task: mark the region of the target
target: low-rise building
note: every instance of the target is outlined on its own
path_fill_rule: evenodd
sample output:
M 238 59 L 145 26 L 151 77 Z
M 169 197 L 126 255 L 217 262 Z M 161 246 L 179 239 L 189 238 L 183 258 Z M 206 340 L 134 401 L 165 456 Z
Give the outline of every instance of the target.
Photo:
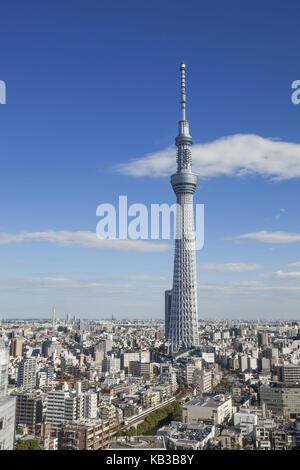
M 237 450 L 242 448 L 243 442 L 242 434 L 240 430 L 235 428 L 226 428 L 228 429 L 224 429 L 221 433 L 221 447 L 222 449 L 233 450 Z
M 255 410 L 251 410 L 246 408 L 245 409 L 241 409 L 237 412 L 234 415 L 234 426 L 239 428 L 241 431 L 242 436 L 248 435 L 249 434 L 253 432 L 258 420 L 257 412 Z
M 254 436 L 255 448 L 257 449 L 270 450 L 271 448 L 271 433 L 270 429 L 268 429 L 262 424 L 260 424 L 255 426 L 254 431 Z
M 160 402 L 160 392 L 158 391 L 154 391 L 150 389 L 142 393 L 143 406 L 146 408 L 152 407 L 158 405 Z
M 215 434 L 215 427 L 212 425 L 191 425 L 185 424 L 181 422 L 171 422 L 170 425 L 164 426 L 157 431 L 157 435 L 160 435 L 164 437 L 165 443 L 166 448 L 172 450 L 201 450 L 214 438 Z
M 201 422 L 210 422 L 215 425 L 220 424 L 230 419 L 232 415 L 232 400 L 231 396 L 221 395 L 217 395 L 203 399 L 195 399 L 183 405 L 182 409 L 183 411 L 183 422 L 187 424 L 197 424 Z

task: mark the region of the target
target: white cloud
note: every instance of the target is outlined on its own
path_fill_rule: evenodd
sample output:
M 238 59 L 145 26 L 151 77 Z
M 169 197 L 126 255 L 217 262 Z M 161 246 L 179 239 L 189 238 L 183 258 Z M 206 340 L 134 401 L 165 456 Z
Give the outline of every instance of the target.
M 198 265 L 199 270 L 218 271 L 244 272 L 250 271 L 254 271 L 263 269 L 263 266 L 259 265 L 260 264 L 248 263 L 220 263 L 222 264 L 216 263 L 203 263 Z
M 284 280 L 291 280 L 289 279 L 295 280 L 300 279 L 300 271 L 298 272 L 294 272 L 279 270 L 276 271 L 268 274 L 263 274 L 259 277 L 266 278 Z
M 291 243 L 300 242 L 300 234 L 298 233 L 279 231 L 271 232 L 263 230 L 262 231 L 244 234 L 230 238 L 237 240 L 246 239 L 255 240 L 264 243 L 273 243 L 277 244 L 284 243 Z
M 300 144 L 286 142 L 273 138 L 266 138 L 253 134 L 238 134 L 224 137 L 208 143 L 194 145 L 192 150 L 193 162 L 193 171 L 203 178 L 209 178 L 221 175 L 234 176 L 243 176 L 249 174 L 258 174 L 276 180 L 290 179 L 300 176 Z M 172 146 L 161 151 L 120 164 L 116 167 L 116 171 L 128 175 L 162 177 L 167 176 L 176 170 L 176 149 Z
M 161 284 L 157 285 L 152 285 L 150 281 L 165 280 L 164 278 L 143 276 L 127 276 L 122 279 L 120 278 L 105 280 L 107 279 L 93 279 L 89 280 L 54 277 L 35 277 L 20 279 L 14 279 L 2 281 L 0 286 L 0 290 L 10 288 L 10 289 L 26 291 L 34 294 L 41 291 L 66 292 L 70 290 L 78 292 L 80 291 L 103 292 L 103 294 L 114 293 L 122 291 L 134 292 L 135 294 L 145 288 L 155 292 L 156 288 L 160 292 L 165 291 Z M 147 284 L 141 284 L 136 282 L 140 280 L 149 281 Z
M 34 282 L 32 283 L 39 282 L 49 284 L 59 284 L 66 283 L 70 282 L 70 279 L 66 278 L 59 278 L 49 277 L 45 277 L 43 278 L 32 278 L 27 281 L 30 282 Z
M 300 261 L 296 261 L 298 262 L 290 263 L 289 263 L 283 266 L 286 268 L 300 267 Z
M 4 245 L 13 243 L 17 243 L 25 241 L 44 241 L 57 244 L 63 246 L 70 246 L 74 245 L 86 248 L 109 249 L 127 251 L 150 252 L 162 252 L 170 249 L 171 245 L 164 243 L 159 243 L 141 240 L 130 240 L 110 239 L 104 240 L 97 237 L 96 233 L 87 231 L 58 231 L 48 230 L 43 232 L 23 232 L 15 234 L 0 232 L 0 245 Z
M 237 282 L 214 284 L 204 284 L 198 285 L 198 289 L 204 291 L 210 291 L 214 292 L 218 291 L 232 295 L 233 294 L 246 294 L 248 295 L 260 293 L 262 294 L 275 293 L 286 295 L 293 294 L 300 294 L 300 285 L 281 285 L 268 284 L 263 282 L 253 281 L 247 282 Z

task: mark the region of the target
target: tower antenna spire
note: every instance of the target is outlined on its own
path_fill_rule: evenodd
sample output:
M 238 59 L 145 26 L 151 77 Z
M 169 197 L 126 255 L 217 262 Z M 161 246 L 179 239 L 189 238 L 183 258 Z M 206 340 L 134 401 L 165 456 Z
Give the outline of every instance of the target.
M 180 65 L 181 77 L 181 108 L 182 120 L 185 121 L 186 119 L 186 94 L 185 79 L 185 75 L 186 65 L 183 61 Z

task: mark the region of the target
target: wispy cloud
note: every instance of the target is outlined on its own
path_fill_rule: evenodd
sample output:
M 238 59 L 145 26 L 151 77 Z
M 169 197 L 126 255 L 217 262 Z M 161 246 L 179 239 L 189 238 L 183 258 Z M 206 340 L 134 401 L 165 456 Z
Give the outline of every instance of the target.
M 227 239 L 238 240 L 246 239 L 258 241 L 264 243 L 278 244 L 285 243 L 293 243 L 300 242 L 300 234 L 291 232 L 279 231 L 269 232 L 271 231 L 262 230 L 262 231 L 244 234 L 234 237 L 233 237 Z
M 284 265 L 283 267 L 286 268 L 295 268 L 300 267 L 300 261 L 296 261 L 298 262 L 289 263 Z
M 296 272 L 288 271 L 278 270 L 276 271 L 271 273 L 265 274 L 261 274 L 260 278 L 265 278 L 283 280 L 300 280 L 300 271 L 294 271 Z
M 164 243 L 159 243 L 141 240 L 131 240 L 109 239 L 104 240 L 97 237 L 96 233 L 88 231 L 58 231 L 48 230 L 41 232 L 23 232 L 16 234 L 0 232 L 0 245 L 5 245 L 13 243 L 19 243 L 25 241 L 44 241 L 62 246 L 71 246 L 73 245 L 86 248 L 92 248 L 106 250 L 137 251 L 138 252 L 162 252 L 170 249 L 171 245 Z
M 276 220 L 279 220 L 281 218 L 282 214 L 287 214 L 287 212 L 285 208 L 281 208 L 280 207 L 279 212 L 275 217 Z
M 272 293 L 276 293 L 284 295 L 288 295 L 292 293 L 300 295 L 300 285 L 287 285 L 269 284 L 264 282 L 254 281 L 247 281 L 245 282 L 233 282 L 229 283 L 209 284 L 202 284 L 198 285 L 198 289 L 202 291 L 214 291 L 212 292 L 220 291 L 220 292 L 232 295 L 233 294 L 239 294 L 248 295 L 260 293 L 265 294 Z
M 220 271 L 241 272 L 256 271 L 264 268 L 263 266 L 259 264 L 249 263 L 202 263 L 198 265 L 199 270 L 216 271 Z
M 281 141 L 276 138 L 266 138 L 253 134 L 238 134 L 218 139 L 208 143 L 193 145 L 193 170 L 202 178 L 209 178 L 222 175 L 243 177 L 248 174 L 258 174 L 276 180 L 281 180 L 300 177 L 300 144 Z M 173 146 L 160 151 L 115 166 L 116 171 L 124 174 L 139 177 L 145 176 L 162 177 L 170 175 L 175 169 L 176 161 L 176 150 Z
M 55 292 L 57 289 L 66 290 L 73 289 L 77 290 L 82 289 L 102 289 L 104 292 L 111 288 L 114 291 L 122 289 L 135 289 L 136 285 L 132 282 L 117 282 L 101 280 L 87 280 L 66 278 L 42 277 L 31 277 L 33 278 L 18 279 L 2 282 L 2 287 L 25 288 L 31 288 L 33 292 L 40 288 L 48 289 L 53 289 Z
M 42 292 L 53 292 L 54 296 L 61 292 L 75 292 L 94 296 L 100 292 L 107 296 L 108 293 L 114 295 L 121 292 L 134 292 L 134 295 L 146 291 L 157 292 L 163 292 L 167 286 L 161 284 L 165 279 L 160 277 L 142 276 L 128 276 L 121 278 L 101 279 L 77 279 L 57 277 L 52 277 L 34 277 L 19 279 L 13 279 L 2 281 L 0 285 L 0 291 L 11 290 L 18 292 L 28 292 L 35 295 Z

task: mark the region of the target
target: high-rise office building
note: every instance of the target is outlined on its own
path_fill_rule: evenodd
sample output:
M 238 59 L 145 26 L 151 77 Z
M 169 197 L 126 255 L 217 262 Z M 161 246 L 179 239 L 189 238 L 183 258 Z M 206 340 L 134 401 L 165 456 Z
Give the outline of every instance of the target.
M 295 419 L 300 416 L 300 383 L 272 382 L 268 385 L 261 385 L 259 389 L 259 394 L 261 403 L 265 403 L 267 409 L 273 413 L 273 414 L 282 415 L 292 419 Z
M 63 390 L 56 390 L 48 392 L 47 397 L 47 404 L 46 421 L 50 423 L 54 429 L 59 428 L 62 422 L 66 420 L 69 421 L 87 419 L 97 419 L 97 394 L 89 391 L 84 393 L 81 392 L 81 382 L 76 382 L 76 391 L 69 391 L 68 387 L 66 383 L 63 384 Z
M 42 398 L 39 394 L 32 392 L 15 392 L 16 400 L 16 424 L 25 424 L 28 428 L 29 433 L 35 434 L 36 430 L 36 425 L 42 421 L 43 405 Z
M 36 359 L 34 358 L 27 358 L 22 360 L 22 361 L 19 365 L 18 371 L 17 386 L 19 387 L 23 387 L 24 389 L 29 391 L 34 389 L 36 386 Z
M 10 356 L 16 357 L 20 357 L 22 356 L 23 342 L 22 338 L 13 338 L 12 340 L 11 338 L 10 349 Z
M 269 343 L 269 336 L 267 332 L 261 332 L 259 333 L 258 334 L 258 346 L 267 346 Z
M 175 141 L 177 148 L 177 173 L 171 176 L 171 183 L 177 199 L 175 250 L 172 294 L 171 299 L 171 304 L 170 319 L 168 327 L 168 340 L 170 340 L 172 352 L 185 348 L 190 348 L 199 344 L 198 329 L 197 302 L 196 265 L 195 242 L 194 220 L 193 207 L 193 195 L 196 189 L 197 183 L 197 177 L 192 171 L 191 147 L 192 143 L 192 139 L 189 133 L 189 125 L 186 119 L 185 64 L 181 63 L 180 67 L 181 75 L 181 111 L 182 115 L 179 124 L 179 132 Z
M 7 396 L 8 369 L 9 359 L 9 350 L 7 344 L 0 340 L 0 450 L 12 450 L 14 446 L 15 426 L 15 415 L 16 401 L 15 397 Z
M 279 374 L 280 379 L 282 382 L 291 383 L 300 383 L 300 364 L 285 364 L 279 368 Z
M 129 373 L 130 373 L 134 376 L 142 377 L 146 380 L 151 380 L 153 376 L 153 365 L 152 363 L 148 363 L 137 361 L 131 361 L 129 364 Z
M 121 371 L 120 370 L 120 358 L 116 358 L 112 353 L 112 355 L 107 357 L 103 359 L 102 364 L 102 371 L 112 373 Z
M 42 344 L 42 354 L 43 356 L 48 358 L 53 355 L 60 356 L 58 355 L 62 352 L 63 348 L 62 344 L 55 338 L 57 337 L 54 337 L 50 340 L 44 341 Z
M 8 375 L 9 353 L 8 347 L 4 341 L 1 341 L 0 344 L 0 396 L 6 396 L 7 394 Z

